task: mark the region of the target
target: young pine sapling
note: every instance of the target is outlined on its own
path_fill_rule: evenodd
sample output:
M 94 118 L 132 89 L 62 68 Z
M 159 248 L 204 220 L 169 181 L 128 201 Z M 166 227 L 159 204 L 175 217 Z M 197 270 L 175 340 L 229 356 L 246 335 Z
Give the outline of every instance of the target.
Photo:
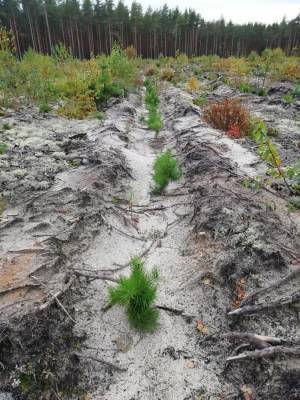
M 157 289 L 158 273 L 157 269 L 153 269 L 151 272 L 147 273 L 144 268 L 144 263 L 140 258 L 134 257 L 131 261 L 131 274 L 127 277 L 123 277 L 119 278 L 117 286 L 109 288 L 109 295 L 110 305 L 114 305 L 118 304 L 124 307 L 130 324 L 133 327 L 138 330 L 152 332 L 157 328 L 159 315 L 158 309 L 153 304 L 156 298 Z

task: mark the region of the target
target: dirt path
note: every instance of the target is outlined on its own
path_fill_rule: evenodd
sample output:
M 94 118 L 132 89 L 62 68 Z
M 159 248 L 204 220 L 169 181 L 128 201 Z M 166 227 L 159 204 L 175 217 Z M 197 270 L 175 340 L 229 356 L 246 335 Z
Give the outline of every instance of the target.
M 205 398 L 219 399 L 225 387 L 221 377 L 223 364 L 218 363 L 218 357 L 212 359 L 210 351 L 198 343 L 206 337 L 204 333 L 196 329 L 197 321 L 209 322 L 208 332 L 226 330 L 226 300 L 223 293 L 218 294 L 225 304 L 218 304 L 217 313 L 221 313 L 221 321 L 215 323 L 217 317 L 211 297 L 218 289 L 198 285 L 197 276 L 212 265 L 205 265 L 205 261 L 213 263 L 212 253 L 219 251 L 222 245 L 205 237 L 195 237 L 192 231 L 193 198 L 189 191 L 189 182 L 183 177 L 178 183 L 170 185 L 163 196 L 151 196 L 152 167 L 155 154 L 169 147 L 176 153 L 176 133 L 186 130 L 188 136 L 192 131 L 199 142 L 222 149 L 225 155 L 241 176 L 257 174 L 258 157 L 226 137 L 202 123 L 196 112 L 182 116 L 172 115 L 174 105 L 171 99 L 179 99 L 182 104 L 190 103 L 189 96 L 169 87 L 161 99 L 166 128 L 155 140 L 152 133 L 142 127 L 138 122 L 145 113 L 144 107 L 138 106 L 134 118 L 131 122 L 128 142 L 122 151 L 131 169 L 132 179 L 126 192 L 120 196 L 128 202 L 125 206 L 120 202 L 123 212 L 122 217 L 113 214 L 106 223 L 112 227 L 110 231 L 103 231 L 93 240 L 88 250 L 79 261 L 79 266 L 83 265 L 89 270 L 115 278 L 129 272 L 128 260 L 133 256 L 147 252 L 145 259 L 147 267 L 158 266 L 160 274 L 158 304 L 181 312 L 160 310 L 160 327 L 155 334 L 140 335 L 130 328 L 122 309 L 117 307 L 104 311 L 107 299 L 107 286 L 112 283 L 97 279 L 87 289 L 85 300 L 78 304 L 76 317 L 78 333 L 87 333 L 86 350 L 81 353 L 83 358 L 95 357 L 127 370 L 110 374 L 102 363 L 89 364 L 89 378 L 94 388 L 92 399 L 114 400 L 147 399 L 193 399 L 205 394 Z
M 164 196 L 154 197 L 150 195 L 152 187 L 152 166 L 155 154 L 165 148 L 164 144 L 157 144 L 153 149 L 153 133 L 142 128 L 137 121 L 146 112 L 141 106 L 137 111 L 134 122 L 131 127 L 128 146 L 122 151 L 130 165 L 133 177 L 128 192 L 122 195 L 133 203 L 124 214 L 128 227 L 117 217 L 112 217 L 108 223 L 121 230 L 114 229 L 110 232 L 104 232 L 97 236 L 82 260 L 92 271 L 118 269 L 117 264 L 126 264 L 132 256 L 139 255 L 152 246 L 145 258 L 147 267 L 158 266 L 160 275 L 157 304 L 182 311 L 177 316 L 175 312 L 160 310 L 160 327 L 156 333 L 142 335 L 133 331 L 129 326 L 122 309 L 115 307 L 105 312 L 100 309 L 105 306 L 107 299 L 107 283 L 97 280 L 88 288 L 87 299 L 79 305 L 76 320 L 80 321 L 78 329 L 87 330 L 88 339 L 85 346 L 91 348 L 82 353 L 86 356 L 92 355 L 125 368 L 127 372 L 118 372 L 112 377 L 102 371 L 101 384 L 97 383 L 99 376 L 99 364 L 95 366 L 95 370 L 91 375 L 95 381 L 93 399 L 129 400 L 134 398 L 143 400 L 184 398 L 197 393 L 203 385 L 209 387 L 210 392 L 217 394 L 220 388 L 215 373 L 206 366 L 197 347 L 197 335 L 195 335 L 195 322 L 199 306 L 195 293 L 181 290 L 184 285 L 197 269 L 194 257 L 186 252 L 186 245 L 191 234 L 191 227 L 189 221 L 192 215 L 190 194 L 178 196 L 179 192 L 187 193 L 183 179 L 178 183 L 170 186 Z M 171 142 L 171 136 L 167 130 L 161 133 L 165 143 Z M 124 267 L 121 273 L 125 274 L 129 272 L 129 267 Z M 117 278 L 119 272 L 112 275 Z M 119 233 L 124 230 L 127 235 Z

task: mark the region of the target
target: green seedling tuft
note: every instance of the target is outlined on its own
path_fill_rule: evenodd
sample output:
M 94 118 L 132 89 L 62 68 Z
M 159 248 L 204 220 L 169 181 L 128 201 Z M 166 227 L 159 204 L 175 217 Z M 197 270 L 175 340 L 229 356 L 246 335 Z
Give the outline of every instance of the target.
M 118 279 L 118 286 L 109 288 L 109 300 L 111 306 L 118 304 L 124 307 L 130 324 L 133 327 L 138 330 L 152 332 L 158 327 L 158 323 L 159 313 L 157 308 L 155 308 L 153 304 L 156 298 L 158 275 L 157 268 L 148 273 L 144 271 L 144 262 L 139 257 L 134 257 L 130 262 L 131 266 L 131 273 L 129 277 L 122 277 Z
M 155 187 L 153 192 L 157 194 L 161 193 L 166 186 L 167 186 L 170 181 L 178 180 L 181 176 L 181 171 L 179 167 L 176 159 L 174 158 L 169 150 L 158 156 L 155 161 L 154 166 L 154 172 L 153 179 L 155 183 Z
M 49 113 L 52 109 L 52 107 L 46 102 L 42 102 L 41 104 L 40 102 L 39 108 L 39 112 L 42 113 Z
M 2 126 L 3 129 L 6 130 L 10 130 L 11 129 L 11 125 L 8 123 L 4 123 Z

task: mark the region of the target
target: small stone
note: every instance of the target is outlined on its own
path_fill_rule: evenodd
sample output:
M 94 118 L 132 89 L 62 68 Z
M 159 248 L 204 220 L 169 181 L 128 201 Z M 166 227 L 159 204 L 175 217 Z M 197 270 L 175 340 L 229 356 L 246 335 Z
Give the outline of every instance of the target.
M 65 157 L 65 153 L 63 152 L 55 152 L 51 155 L 56 159 L 64 159 Z
M 116 344 L 118 351 L 124 352 L 128 352 L 131 348 L 133 344 L 133 339 L 130 335 L 126 334 L 123 334 L 119 336 L 114 340 Z

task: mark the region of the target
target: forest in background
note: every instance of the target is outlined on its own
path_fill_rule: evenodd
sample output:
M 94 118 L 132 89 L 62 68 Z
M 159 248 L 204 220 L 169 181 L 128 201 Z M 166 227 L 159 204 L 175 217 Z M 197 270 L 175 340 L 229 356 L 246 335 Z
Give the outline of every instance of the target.
M 269 25 L 258 23 L 239 24 L 227 23 L 222 19 L 215 21 L 205 21 L 200 15 L 191 9 L 181 12 L 177 9 L 170 9 L 166 4 L 160 10 L 153 10 L 149 7 L 144 13 L 141 4 L 133 2 L 130 9 L 120 0 L 115 6 L 113 0 L 97 1 L 86 0 L 82 2 L 74 0 L 0 0 L 0 23 L 12 32 L 15 42 L 16 53 L 19 57 L 30 47 L 36 51 L 50 54 L 55 44 L 62 43 L 70 50 L 73 55 L 80 58 L 89 58 L 91 54 L 110 54 L 114 43 L 118 42 L 123 47 L 134 46 L 138 55 L 148 58 L 156 58 L 160 56 L 175 56 L 176 52 L 185 52 L 188 56 L 207 55 L 218 55 L 222 57 L 235 56 L 246 56 L 253 50 L 259 53 L 266 48 L 282 48 L 287 55 L 298 55 L 300 42 L 300 15 L 290 21 L 283 19 L 281 23 L 276 23 Z

